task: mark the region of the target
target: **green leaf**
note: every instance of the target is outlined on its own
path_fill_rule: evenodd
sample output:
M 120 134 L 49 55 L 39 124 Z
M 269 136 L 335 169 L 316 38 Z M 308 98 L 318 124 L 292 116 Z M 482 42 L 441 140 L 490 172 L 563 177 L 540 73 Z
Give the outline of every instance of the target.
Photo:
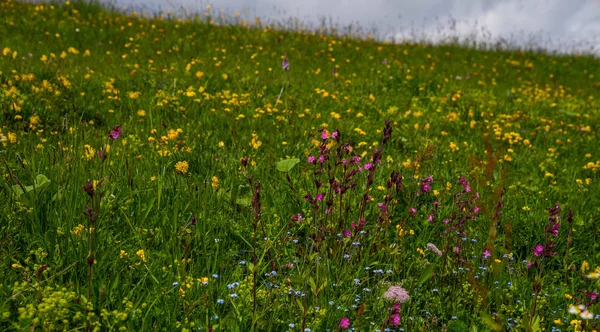
M 313 278 L 311 276 L 309 279 L 310 286 L 312 291 L 315 296 L 317 295 L 317 287 L 315 282 Z
M 29 204 L 29 193 L 35 190 L 39 192 L 45 188 L 49 185 L 51 181 L 43 174 L 37 175 L 33 185 L 27 186 L 13 185 L 12 188 L 14 195 L 20 200 L 25 203 Z
M 236 204 L 244 206 L 250 206 L 251 204 L 251 198 L 249 197 L 240 197 L 236 198 Z
M 540 324 L 540 316 L 536 315 L 533 320 L 531 327 L 531 331 L 536 332 L 537 332 L 541 331 Z
M 481 313 L 481 316 L 483 321 L 488 328 L 494 331 L 502 331 L 503 329 L 503 327 L 495 321 L 494 320 L 491 316 L 485 313 Z
M 296 302 L 300 308 L 303 313 L 304 313 L 305 310 L 303 305 L 299 298 L 296 298 Z
M 300 160 L 296 158 L 292 159 L 288 159 L 277 162 L 276 165 L 277 170 L 281 171 L 282 172 L 288 172 L 296 165 L 300 162 Z
M 419 279 L 419 285 L 421 285 L 430 278 L 431 278 L 433 274 L 434 266 L 435 265 L 431 264 L 427 266 L 421 275 L 421 276 Z

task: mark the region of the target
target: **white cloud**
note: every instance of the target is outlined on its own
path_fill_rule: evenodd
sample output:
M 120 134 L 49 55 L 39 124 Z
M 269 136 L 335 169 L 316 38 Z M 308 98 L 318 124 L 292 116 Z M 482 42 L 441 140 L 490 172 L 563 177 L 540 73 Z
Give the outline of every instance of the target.
M 561 51 L 588 50 L 600 40 L 600 1 L 596 0 L 422 0 L 293 0 L 220 0 L 216 1 L 194 0 L 114 0 L 118 6 L 126 6 L 132 8 L 143 6 L 146 11 L 185 8 L 189 11 L 203 11 L 209 3 L 214 9 L 222 9 L 228 13 L 242 12 L 247 11 L 246 18 L 258 17 L 283 22 L 292 17 L 299 18 L 301 22 L 319 23 L 323 17 L 329 19 L 341 26 L 358 23 L 365 29 L 376 28 L 379 37 L 392 37 L 402 39 L 427 36 L 431 41 L 438 41 L 452 35 L 464 38 L 471 36 L 479 41 L 492 42 L 503 38 L 516 45 L 524 46 L 533 42 L 548 49 Z

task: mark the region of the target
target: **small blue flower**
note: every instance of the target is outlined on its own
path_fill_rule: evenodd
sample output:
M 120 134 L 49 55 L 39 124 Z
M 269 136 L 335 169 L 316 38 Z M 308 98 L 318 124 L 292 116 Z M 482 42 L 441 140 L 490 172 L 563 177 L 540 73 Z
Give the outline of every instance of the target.
M 222 299 L 218 299 L 216 300 L 217 304 L 222 304 L 220 305 L 224 304 L 224 300 Z

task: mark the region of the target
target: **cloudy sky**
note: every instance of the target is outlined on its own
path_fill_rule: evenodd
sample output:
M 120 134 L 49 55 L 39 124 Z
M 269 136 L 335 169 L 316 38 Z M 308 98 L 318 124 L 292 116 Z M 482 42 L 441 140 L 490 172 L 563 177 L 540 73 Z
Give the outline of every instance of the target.
M 324 16 L 341 26 L 352 24 L 358 24 L 368 30 L 376 29 L 378 38 L 412 39 L 425 37 L 429 40 L 437 41 L 450 35 L 461 37 L 474 36 L 481 41 L 497 41 L 502 38 L 520 46 L 534 43 L 548 49 L 565 52 L 576 51 L 588 51 L 597 44 L 599 49 L 593 52 L 600 55 L 600 0 L 218 0 L 214 1 L 200 0 L 102 0 L 114 3 L 119 7 L 152 10 L 169 10 L 178 11 L 185 7 L 188 11 L 204 11 L 209 4 L 216 10 L 223 10 L 227 13 L 246 12 L 245 17 L 284 21 L 290 17 L 295 17 L 306 23 L 319 23 Z

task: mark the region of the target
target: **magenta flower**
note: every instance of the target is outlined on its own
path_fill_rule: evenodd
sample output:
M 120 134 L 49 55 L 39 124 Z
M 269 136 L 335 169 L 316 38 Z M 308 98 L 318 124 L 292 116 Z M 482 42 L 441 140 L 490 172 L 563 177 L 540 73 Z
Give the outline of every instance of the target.
M 479 213 L 479 208 L 476 206 L 473 211 L 476 215 L 477 214 Z
M 317 201 L 321 201 L 323 199 L 324 195 L 322 193 L 318 193 L 316 197 Z
M 343 317 L 340 321 L 340 327 L 345 328 L 343 329 L 348 329 L 350 326 L 350 322 L 349 318 L 345 317 Z
M 323 140 L 327 140 L 329 136 L 328 135 L 327 131 L 325 130 L 323 130 L 321 134 L 322 141 Z
M 313 156 L 309 156 L 307 160 L 309 164 L 310 163 L 314 163 L 315 161 L 315 157 Z
M 399 313 L 394 313 L 390 318 L 389 320 L 392 325 L 397 326 L 400 324 L 400 320 L 401 320 Z
M 339 132 L 340 131 L 336 130 L 331 134 L 332 139 L 333 137 L 334 139 L 339 137 Z
M 544 250 L 544 248 L 541 244 L 537 244 L 535 248 L 533 248 L 534 255 L 537 257 L 541 256 Z
M 351 236 L 351 231 L 349 230 L 345 230 L 342 232 L 345 237 L 350 238 Z
M 490 250 L 486 248 L 483 253 L 484 258 L 488 258 L 492 255 L 491 254 Z
M 117 139 L 122 133 L 122 129 L 121 131 L 120 125 L 116 125 L 110 130 L 109 135 L 112 139 Z
M 321 164 L 325 161 L 325 157 L 322 155 L 320 155 L 318 159 L 319 163 L 321 163 Z
M 409 213 L 410 214 L 414 214 L 418 211 L 413 207 L 411 207 Z
M 373 165 L 371 164 L 365 164 L 364 167 L 365 170 L 369 170 L 372 169 Z

